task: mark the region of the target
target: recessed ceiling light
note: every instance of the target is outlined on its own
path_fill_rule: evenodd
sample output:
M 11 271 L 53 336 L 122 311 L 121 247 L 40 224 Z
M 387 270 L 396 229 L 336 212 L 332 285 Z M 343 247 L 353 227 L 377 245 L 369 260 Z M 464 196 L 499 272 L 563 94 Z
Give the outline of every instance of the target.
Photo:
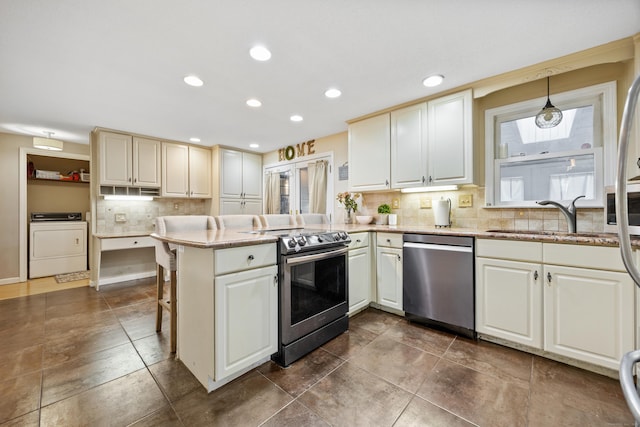
M 259 144 L 255 143 L 252 143 L 248 145 L 250 146 L 248 147 L 253 148 L 259 148 Z
M 331 88 L 325 91 L 325 96 L 329 98 L 336 98 L 341 96 L 341 92 L 339 89 L 333 88 Z
M 261 101 L 253 98 L 246 101 L 246 104 L 251 107 L 259 107 L 262 105 Z
M 303 121 L 303 117 L 299 115 L 292 115 L 291 117 L 290 115 L 290 120 L 294 122 L 299 122 Z
M 184 82 L 189 85 L 191 86 L 198 87 L 203 86 L 204 82 L 198 77 L 194 75 L 188 75 L 184 77 Z
M 266 47 L 262 46 L 254 46 L 254 47 L 250 49 L 250 56 L 254 59 L 258 61 L 266 61 L 270 59 L 271 57 L 271 53 Z
M 192 137 L 191 139 L 190 137 L 190 141 L 195 143 L 200 142 L 201 142 L 201 139 L 196 137 Z
M 434 87 L 440 85 L 443 81 L 444 80 L 444 76 L 440 75 L 433 75 L 426 78 L 422 82 L 424 86 L 429 87 Z

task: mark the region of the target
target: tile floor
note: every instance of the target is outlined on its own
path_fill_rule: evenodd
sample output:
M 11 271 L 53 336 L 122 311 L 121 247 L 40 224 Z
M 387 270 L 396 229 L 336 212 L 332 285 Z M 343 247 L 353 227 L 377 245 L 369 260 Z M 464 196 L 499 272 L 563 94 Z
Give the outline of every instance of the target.
M 269 362 L 224 387 L 209 394 L 169 352 L 167 315 L 161 335 L 155 333 L 155 294 L 153 281 L 145 280 L 104 287 L 100 292 L 84 287 L 0 301 L 0 424 L 15 426 L 200 426 L 471 426 L 591 426 L 634 425 L 617 381 L 535 356 L 483 342 L 476 342 L 406 322 L 400 317 L 371 309 L 351 319 L 349 331 L 285 369 Z

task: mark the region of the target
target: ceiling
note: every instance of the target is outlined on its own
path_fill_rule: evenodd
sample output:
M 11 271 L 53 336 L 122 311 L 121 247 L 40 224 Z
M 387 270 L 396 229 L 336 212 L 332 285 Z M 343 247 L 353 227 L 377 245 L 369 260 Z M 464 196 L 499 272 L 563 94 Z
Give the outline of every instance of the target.
M 0 132 L 39 136 L 51 130 L 57 139 L 88 144 L 89 132 L 97 126 L 185 142 L 196 136 L 202 145 L 222 144 L 247 149 L 252 142 L 260 145 L 255 151 L 263 152 L 347 130 L 346 120 L 489 77 L 640 33 L 640 2 L 636 0 L 550 0 L 526 1 L 500 0 L 325 0 L 321 1 L 267 0 L 0 0 Z M 261 63 L 249 58 L 248 50 L 257 43 L 270 48 L 273 57 Z M 446 76 L 443 85 L 426 89 L 420 81 L 432 73 Z M 205 81 L 201 88 L 187 86 L 182 78 L 193 73 Z M 342 97 L 328 100 L 323 93 L 330 87 L 340 88 Z M 260 108 L 250 108 L 244 103 L 251 97 L 263 101 Z M 297 124 L 288 119 L 295 113 L 305 118 Z

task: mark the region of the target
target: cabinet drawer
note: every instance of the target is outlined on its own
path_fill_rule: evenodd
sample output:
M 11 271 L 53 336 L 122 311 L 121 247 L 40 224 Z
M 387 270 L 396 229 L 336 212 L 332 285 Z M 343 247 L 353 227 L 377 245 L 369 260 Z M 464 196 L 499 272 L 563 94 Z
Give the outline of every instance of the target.
M 543 256 L 545 264 L 550 264 L 571 266 L 613 271 L 626 271 L 623 263 L 619 247 L 607 247 L 545 243 L 543 247 Z
M 277 256 L 275 244 L 263 244 L 257 245 L 239 247 L 226 249 L 216 250 L 214 255 L 215 269 L 216 276 L 233 272 L 245 270 L 271 265 L 275 265 Z
M 361 233 L 351 233 L 350 235 L 351 239 L 351 243 L 349 245 L 349 249 L 353 249 L 365 247 L 368 247 L 369 243 L 369 233 L 367 232 L 363 232 Z
M 399 233 L 377 233 L 377 246 L 383 247 L 402 248 L 403 246 L 403 234 Z
M 144 247 L 151 247 L 155 246 L 155 241 L 152 237 L 148 236 L 141 236 L 139 237 L 131 237 L 113 238 L 109 238 L 101 239 L 101 251 L 107 251 L 127 249 L 137 248 Z
M 495 258 L 511 260 L 518 260 L 536 262 L 542 262 L 542 242 L 511 241 L 494 239 L 476 239 L 476 256 L 480 257 Z

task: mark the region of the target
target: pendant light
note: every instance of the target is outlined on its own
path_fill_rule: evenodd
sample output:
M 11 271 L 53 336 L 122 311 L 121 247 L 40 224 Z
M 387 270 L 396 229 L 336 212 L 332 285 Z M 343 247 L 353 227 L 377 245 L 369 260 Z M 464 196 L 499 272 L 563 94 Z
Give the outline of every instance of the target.
M 549 96 L 549 77 L 547 77 L 547 100 L 546 104 L 539 113 L 535 116 L 535 122 L 538 127 L 543 129 L 550 128 L 557 126 L 561 121 L 563 116 L 561 110 L 551 104 Z

